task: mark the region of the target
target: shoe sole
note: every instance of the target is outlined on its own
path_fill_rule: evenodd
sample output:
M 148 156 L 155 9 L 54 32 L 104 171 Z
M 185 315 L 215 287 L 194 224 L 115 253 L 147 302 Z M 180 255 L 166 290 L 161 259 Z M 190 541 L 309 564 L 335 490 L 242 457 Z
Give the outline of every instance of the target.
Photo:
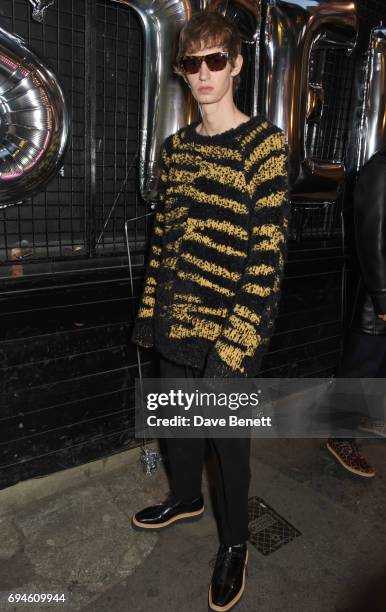
M 245 577 L 247 568 L 248 556 L 248 549 L 246 552 L 246 556 L 243 573 L 243 579 L 241 587 L 239 591 L 233 599 L 229 603 L 224 606 L 219 606 L 215 604 L 212 600 L 211 589 L 211 585 L 210 585 L 208 597 L 208 604 L 210 609 L 219 612 L 225 612 L 229 610 L 235 606 L 238 602 L 242 596 L 244 591 L 245 585 Z
M 386 439 L 386 431 L 384 430 L 378 431 L 380 430 L 374 429 L 376 428 L 373 429 L 370 427 L 367 428 L 366 426 L 358 426 L 358 429 L 361 431 L 372 434 L 376 436 L 381 438 Z
M 344 468 L 354 474 L 358 476 L 367 478 L 371 478 L 375 476 L 375 472 L 366 473 L 355 469 L 351 467 L 343 461 L 337 452 L 327 443 L 326 442 L 326 447 L 329 451 L 329 452 L 335 456 L 335 457 Z
M 185 513 L 179 514 L 162 523 L 158 523 L 148 524 L 142 523 L 136 519 L 134 514 L 131 520 L 132 528 L 136 530 L 142 530 L 146 529 L 151 530 L 160 530 L 172 525 L 177 522 L 193 522 L 197 521 L 201 519 L 205 509 L 205 505 L 198 511 L 189 513 Z

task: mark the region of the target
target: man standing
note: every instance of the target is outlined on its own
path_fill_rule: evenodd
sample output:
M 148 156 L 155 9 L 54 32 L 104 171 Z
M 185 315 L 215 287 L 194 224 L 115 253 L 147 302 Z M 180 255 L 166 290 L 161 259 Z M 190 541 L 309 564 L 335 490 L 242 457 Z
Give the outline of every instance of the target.
M 386 147 L 383 147 L 370 158 L 361 169 L 354 193 L 355 242 L 360 266 L 360 275 L 350 328 L 350 334 L 347 341 L 342 361 L 337 373 L 340 378 L 386 378 L 386 191 Z M 327 448 L 345 469 L 359 476 L 367 478 L 375 476 L 375 472 L 358 448 L 355 439 L 328 439 Z M 359 426 L 364 430 L 386 438 L 385 421 Z
M 175 71 L 183 77 L 199 105 L 202 120 L 181 129 L 167 138 L 162 146 L 159 198 L 143 292 L 131 340 L 143 347 L 155 346 L 160 355 L 160 377 L 204 377 L 209 378 L 252 377 L 257 374 L 271 335 L 276 314 L 285 259 L 289 209 L 287 168 L 288 152 L 284 135 L 280 129 L 260 116 L 248 117 L 234 105 L 233 95 L 238 86 L 243 59 L 240 36 L 235 24 L 219 13 L 206 10 L 195 14 L 181 31 Z M 244 589 L 247 562 L 249 467 L 250 438 L 209 439 L 221 475 L 216 490 L 219 513 L 220 545 L 209 591 L 209 607 L 214 610 L 229 610 L 239 601 Z M 201 488 L 205 438 L 185 439 L 171 438 L 166 440 L 172 491 L 164 502 L 138 512 L 131 518 L 134 529 L 162 529 L 173 523 L 201 518 L 205 508 Z

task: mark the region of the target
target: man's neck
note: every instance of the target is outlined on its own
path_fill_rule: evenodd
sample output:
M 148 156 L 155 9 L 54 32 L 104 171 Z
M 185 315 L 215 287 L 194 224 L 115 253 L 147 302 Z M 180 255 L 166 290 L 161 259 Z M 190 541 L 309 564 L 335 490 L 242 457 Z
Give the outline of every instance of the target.
M 205 105 L 201 105 L 201 129 L 199 133 L 203 135 L 214 135 L 236 127 L 248 119 L 248 117 L 242 113 L 234 106 L 229 109 L 224 113 L 219 111 L 219 109 L 215 109 L 212 104 L 208 109 Z

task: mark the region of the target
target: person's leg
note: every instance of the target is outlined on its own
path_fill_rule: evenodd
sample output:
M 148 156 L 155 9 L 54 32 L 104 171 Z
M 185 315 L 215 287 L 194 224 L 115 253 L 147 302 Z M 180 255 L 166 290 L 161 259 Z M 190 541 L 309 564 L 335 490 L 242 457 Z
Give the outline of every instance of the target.
M 219 527 L 221 542 L 230 546 L 246 541 L 249 535 L 248 526 L 248 494 L 251 475 L 250 468 L 250 438 L 208 438 L 217 472 L 215 491 L 218 509 Z M 201 491 L 202 474 L 204 462 L 205 438 L 167 438 L 166 442 L 171 482 L 171 489 L 177 498 L 187 502 L 200 495 Z M 167 378 L 193 377 L 200 378 L 200 372 L 187 366 L 180 366 L 160 356 L 160 377 Z
M 341 361 L 336 371 L 333 400 L 331 408 L 331 421 L 334 425 L 335 432 L 342 430 L 352 431 L 356 429 L 367 408 L 364 400 L 361 382 L 356 379 L 376 377 L 379 366 L 379 361 L 382 357 L 374 343 L 375 336 L 353 332 L 350 332 L 345 343 Z M 351 379 L 349 385 L 343 383 L 341 379 Z M 355 440 L 346 436 L 335 440 Z
M 337 378 L 377 378 L 386 376 L 386 337 L 355 332 L 351 332 L 346 342 L 342 360 L 336 372 Z M 365 477 L 373 477 L 376 473 L 359 450 L 354 438 L 330 438 L 327 442 L 327 448 L 345 469 L 357 475 Z M 345 416 L 345 406 L 336 406 L 337 415 Z M 358 397 L 357 402 L 361 402 L 361 387 L 358 382 Z M 358 414 L 363 413 L 366 409 L 360 406 L 357 409 Z M 348 411 L 352 410 L 352 405 L 350 405 Z
M 176 522 L 181 522 L 197 520 L 201 518 L 204 512 L 204 501 L 201 491 L 201 482 L 204 457 L 205 439 L 198 438 L 194 439 L 167 438 L 165 439 L 169 469 L 169 473 L 171 489 L 167 499 L 158 504 L 144 508 L 132 517 L 132 528 L 137 529 L 162 529 Z M 199 374 L 198 370 L 177 364 L 169 361 L 160 356 L 160 366 L 159 373 L 161 378 L 178 378 L 197 377 Z
M 251 474 L 250 469 L 250 438 L 212 438 L 210 443 L 217 470 L 216 494 L 220 537 L 220 544 L 208 594 L 209 606 L 213 610 L 229 609 L 235 605 L 243 594 L 245 583 L 245 576 L 247 572 L 248 554 L 247 540 L 249 536 L 248 523 L 248 493 Z
M 351 332 L 347 340 L 341 363 L 338 368 L 336 376 L 342 378 L 371 378 L 386 377 L 386 336 L 380 335 L 374 335 L 356 332 Z
M 385 385 L 380 380 L 380 384 L 373 385 L 365 384 L 368 395 L 367 402 L 371 402 L 369 414 L 360 420 L 359 430 L 386 438 L 386 425 L 385 421 L 386 405 L 386 395 L 384 392 Z M 362 338 L 360 344 L 363 357 L 367 364 L 366 371 L 361 370 L 360 374 L 361 378 L 386 378 L 386 335 L 371 335 L 361 334 L 367 338 Z M 370 388 L 373 387 L 373 392 Z
M 216 465 L 217 478 L 215 491 L 218 509 L 220 539 L 221 543 L 230 546 L 244 542 L 249 538 L 248 522 L 248 494 L 251 475 L 250 466 L 250 437 L 247 438 L 214 438 L 210 440 L 212 455 Z
M 167 450 L 168 462 L 171 490 L 176 498 L 184 502 L 188 502 L 198 497 L 201 493 L 202 476 L 204 461 L 205 439 L 197 438 L 169 438 L 165 440 Z
M 184 502 L 189 502 L 201 495 L 202 474 L 204 462 L 205 444 L 205 438 L 165 438 L 165 443 L 168 461 L 171 490 L 175 497 Z M 194 368 L 174 363 L 166 359 L 161 354 L 160 363 L 159 374 L 161 378 L 195 378 L 199 377 L 200 372 Z

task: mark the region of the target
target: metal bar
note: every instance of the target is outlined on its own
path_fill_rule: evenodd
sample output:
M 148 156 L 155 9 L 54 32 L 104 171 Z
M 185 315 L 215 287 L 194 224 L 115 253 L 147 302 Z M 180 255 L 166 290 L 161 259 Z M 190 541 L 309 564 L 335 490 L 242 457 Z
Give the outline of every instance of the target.
M 86 166 L 86 175 L 85 228 L 87 251 L 89 257 L 95 257 L 95 231 L 96 187 L 96 5 L 95 0 L 86 0 L 86 24 L 85 41 L 86 45 L 85 64 L 85 80 L 86 84 L 85 107 L 85 151 L 90 161 Z

